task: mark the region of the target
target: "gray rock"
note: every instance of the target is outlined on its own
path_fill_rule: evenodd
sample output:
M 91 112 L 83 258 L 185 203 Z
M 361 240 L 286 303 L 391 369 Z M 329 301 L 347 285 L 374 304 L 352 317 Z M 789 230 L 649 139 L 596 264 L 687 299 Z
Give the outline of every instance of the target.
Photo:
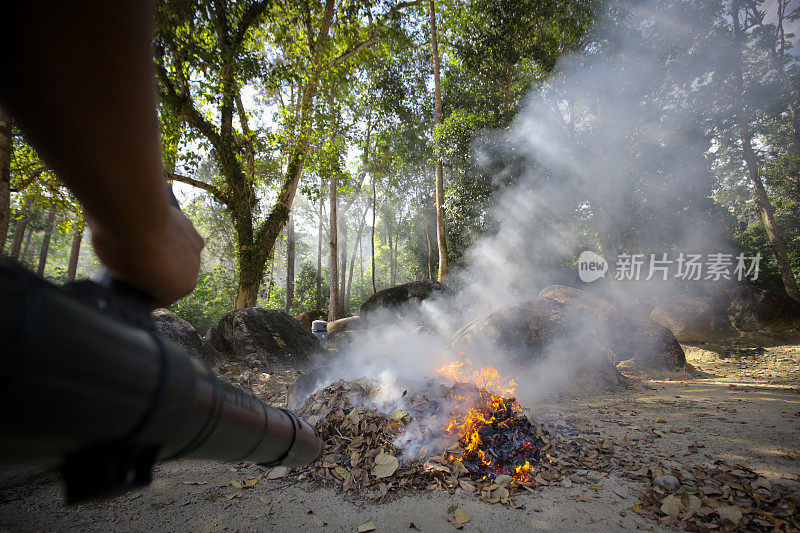
M 735 328 L 742 331 L 755 331 L 772 321 L 784 319 L 790 319 L 800 322 L 800 302 L 795 301 L 783 292 L 774 291 L 755 286 L 741 286 L 732 291 L 729 296 L 728 311 L 728 317 Z
M 657 477 L 653 480 L 653 484 L 658 487 L 666 491 L 671 492 L 677 490 L 681 485 L 680 481 L 675 477 L 671 475 L 665 475 Z
M 289 364 L 290 365 L 303 364 L 321 348 L 318 339 L 297 320 L 283 311 L 257 308 L 246 308 L 233 311 L 222 317 L 215 332 L 227 345 L 232 354 L 242 357 L 252 355 L 262 362 L 277 365 Z M 221 339 L 217 339 L 217 344 L 222 345 Z
M 523 369 L 546 359 L 549 364 L 562 364 L 571 376 L 566 384 L 567 389 L 577 392 L 599 388 L 625 386 L 628 380 L 614 367 L 599 345 L 583 335 L 581 325 L 570 320 L 561 304 L 549 298 L 535 298 L 520 303 L 501 306 L 485 316 L 468 324 L 454 335 L 450 346 L 456 352 L 463 353 L 467 359 L 485 357 L 487 353 L 498 353 L 509 362 Z
M 670 330 L 675 336 L 679 342 L 706 342 L 712 334 L 714 329 L 714 313 L 710 304 L 707 300 L 680 295 L 672 299 L 661 303 L 651 312 L 649 318 Z
M 451 296 L 455 293 L 449 287 L 437 281 L 427 280 L 416 281 L 400 285 L 379 291 L 368 298 L 361 306 L 361 316 L 379 309 L 390 309 L 408 305 L 418 304 L 421 302 L 430 298 Z
M 670 330 L 646 317 L 623 310 L 611 302 L 594 294 L 571 287 L 560 285 L 553 285 L 544 288 L 538 296 L 554 299 L 563 305 L 571 320 L 580 322 L 585 330 L 592 332 L 599 343 L 619 361 L 633 359 L 640 364 L 655 367 L 683 368 L 686 363 L 685 355 L 678 341 Z
M 193 326 L 168 309 L 161 308 L 153 311 L 151 315 L 155 325 L 156 329 L 160 335 L 182 346 L 190 356 L 204 360 L 207 364 L 213 364 L 223 357 L 219 352 L 199 335 Z

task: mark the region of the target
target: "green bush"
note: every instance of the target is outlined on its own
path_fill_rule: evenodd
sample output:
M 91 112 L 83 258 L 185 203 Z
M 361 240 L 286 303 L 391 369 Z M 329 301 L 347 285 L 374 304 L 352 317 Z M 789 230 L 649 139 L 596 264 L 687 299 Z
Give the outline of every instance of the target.
M 222 316 L 233 309 L 236 295 L 236 280 L 234 271 L 221 266 L 219 266 L 210 271 L 200 273 L 196 289 L 189 295 L 170 306 L 171 310 L 193 325 L 199 333 L 204 334 L 210 327 L 215 326 Z

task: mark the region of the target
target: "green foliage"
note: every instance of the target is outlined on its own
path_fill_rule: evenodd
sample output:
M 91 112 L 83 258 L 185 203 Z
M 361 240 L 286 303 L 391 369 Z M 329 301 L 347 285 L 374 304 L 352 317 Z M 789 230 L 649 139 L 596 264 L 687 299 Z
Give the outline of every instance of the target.
M 233 309 L 233 305 L 236 295 L 236 281 L 233 273 L 229 268 L 218 266 L 209 271 L 203 271 L 198 278 L 197 286 L 194 292 L 171 305 L 170 309 L 194 326 L 197 331 L 203 334 L 210 328 L 216 325 L 222 316 Z
M 329 286 L 316 271 L 316 265 L 305 261 L 295 279 L 294 299 L 292 308 L 291 310 L 292 314 L 297 314 L 317 308 L 316 293 L 317 281 L 321 282 L 323 294 L 328 294 L 329 290 Z

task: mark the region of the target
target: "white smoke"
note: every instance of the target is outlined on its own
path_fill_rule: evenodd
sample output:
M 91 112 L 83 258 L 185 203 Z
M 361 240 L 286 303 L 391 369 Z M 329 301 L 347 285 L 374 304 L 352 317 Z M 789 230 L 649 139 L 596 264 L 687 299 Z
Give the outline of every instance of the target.
M 418 314 L 387 312 L 370 317 L 369 330 L 328 370 L 328 380 L 366 376 L 382 381 L 394 397 L 411 382 L 433 376 L 439 366 L 457 357 L 448 347 L 453 334 L 462 326 L 500 306 L 536 297 L 543 287 L 556 282 L 604 291 L 623 306 L 646 313 L 664 295 L 693 289 L 674 282 L 655 281 L 622 287 L 618 284 L 580 286 L 574 265 L 579 253 L 609 235 L 613 241 L 624 242 L 629 253 L 702 252 L 730 252 L 718 220 L 709 215 L 713 185 L 710 180 L 708 152 L 712 141 L 702 133 L 705 110 L 713 106 L 716 65 L 727 58 L 725 44 L 712 30 L 719 21 L 704 2 L 613 2 L 608 12 L 599 14 L 583 53 L 562 58 L 549 82 L 532 90 L 509 130 L 487 134 L 494 142 L 476 145 L 476 160 L 485 168 L 497 168 L 498 183 L 513 183 L 505 188 L 493 212 L 498 232 L 475 243 L 468 254 L 468 266 L 454 275 L 460 294 L 452 301 L 425 302 Z M 570 383 L 578 366 L 601 352 L 593 349 L 604 332 L 597 325 L 553 341 L 539 362 L 523 368 L 507 365 L 508 353 L 498 347 L 485 346 L 474 362 L 492 364 L 517 376 L 519 400 L 531 402 L 560 391 Z M 514 165 L 498 166 L 497 160 L 514 160 Z M 506 146 L 502 154 L 486 146 Z M 418 324 L 427 324 L 428 330 L 414 332 Z M 695 291 L 707 290 L 698 283 Z

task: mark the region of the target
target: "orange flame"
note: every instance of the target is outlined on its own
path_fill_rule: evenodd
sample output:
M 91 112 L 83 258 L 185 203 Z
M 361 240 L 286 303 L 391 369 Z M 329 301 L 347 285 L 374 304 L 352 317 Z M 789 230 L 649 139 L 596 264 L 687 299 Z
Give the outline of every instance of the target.
M 516 380 L 509 378 L 503 378 L 494 366 L 490 365 L 474 371 L 470 361 L 456 360 L 442 366 L 437 370 L 440 375 L 455 381 L 471 383 L 479 388 L 478 397 L 466 398 L 462 396 L 456 396 L 452 399 L 462 402 L 462 406 L 452 414 L 445 431 L 459 435 L 459 442 L 466 455 L 476 451 L 480 463 L 486 466 L 492 466 L 492 459 L 480 448 L 482 443 L 480 432 L 481 428 L 488 424 L 492 424 L 498 418 L 501 423 L 511 421 L 509 410 L 522 411 L 517 402 L 504 402 L 502 398 L 512 398 L 517 388 Z M 530 474 L 533 469 L 529 461 L 515 468 L 513 479 L 516 483 L 530 481 Z M 531 446 L 526 440 L 523 446 Z M 451 460 L 457 459 L 451 455 Z
M 531 478 L 530 473 L 533 469 L 529 461 L 526 460 L 524 464 L 517 467 L 515 474 L 513 477 L 513 482 L 525 482 L 530 481 Z
M 512 397 L 516 391 L 517 383 L 513 378 L 504 379 L 494 366 L 490 365 L 477 370 L 473 371 L 471 362 L 467 361 L 453 361 L 437 369 L 437 372 L 447 378 L 462 382 L 472 383 L 480 387 L 496 393 L 502 397 Z

